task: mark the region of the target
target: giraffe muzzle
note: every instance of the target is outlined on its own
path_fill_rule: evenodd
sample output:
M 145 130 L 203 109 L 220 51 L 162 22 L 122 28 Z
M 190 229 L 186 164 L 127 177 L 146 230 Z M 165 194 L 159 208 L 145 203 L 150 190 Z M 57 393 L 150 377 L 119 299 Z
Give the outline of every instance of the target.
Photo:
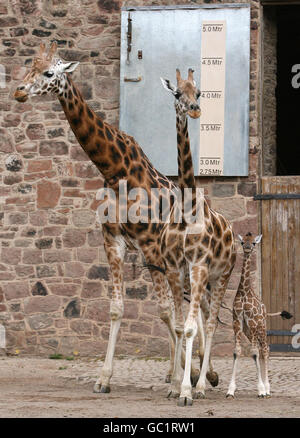
M 17 89 L 14 94 L 14 99 L 15 99 L 19 102 L 26 102 L 28 98 L 28 95 L 26 91 L 24 90 Z
M 188 111 L 188 115 L 192 118 L 195 119 L 199 118 L 201 114 L 201 110 L 200 109 L 198 110 L 192 110 Z

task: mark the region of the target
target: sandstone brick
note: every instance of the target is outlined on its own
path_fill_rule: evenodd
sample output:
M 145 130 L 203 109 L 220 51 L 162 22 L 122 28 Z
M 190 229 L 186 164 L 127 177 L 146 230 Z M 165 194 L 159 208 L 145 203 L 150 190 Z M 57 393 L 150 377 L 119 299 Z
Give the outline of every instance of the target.
M 143 300 L 147 298 L 147 287 L 146 285 L 143 285 L 139 286 L 127 286 L 126 289 L 126 294 L 127 298 L 131 298 Z
M 84 270 L 81 263 L 79 262 L 68 262 L 66 263 L 65 264 L 65 275 L 66 277 L 81 278 L 84 274 Z
M 45 263 L 56 263 L 67 262 L 71 260 L 71 252 L 67 250 L 49 250 L 44 252 L 44 259 Z
M 4 184 L 8 185 L 12 185 L 21 181 L 22 181 L 22 176 L 17 174 L 13 174 L 9 175 L 5 175 L 3 180 Z
M 12 265 L 17 265 L 20 263 L 21 259 L 21 251 L 20 249 L 12 248 L 2 248 L 1 253 L 1 260 L 4 264 L 5 263 Z
M 215 210 L 222 214 L 227 219 L 230 221 L 244 217 L 246 214 L 245 202 L 243 198 L 228 198 L 224 199 L 213 199 L 211 203 L 211 207 Z
M 39 330 L 47 328 L 53 326 L 53 319 L 47 314 L 38 314 L 40 315 L 36 315 L 28 317 L 27 320 L 29 325 L 32 330 Z
M 38 265 L 40 266 L 36 266 L 37 277 L 40 278 L 52 277 L 56 276 L 57 273 L 55 267 L 52 266 L 54 265 L 48 266 L 50 265 Z
M 56 284 L 51 284 L 48 286 L 52 294 L 62 296 L 72 297 L 76 295 L 79 288 L 79 285 L 75 284 L 66 284 L 58 283 Z
M 43 209 L 44 208 L 52 208 L 56 206 L 57 205 L 60 198 L 61 193 L 61 189 L 59 183 L 44 180 L 40 181 L 37 185 L 37 208 Z
M 110 305 L 109 301 L 102 300 L 100 301 L 94 301 L 90 304 L 87 305 L 86 311 L 84 315 L 85 319 L 89 320 L 88 319 L 96 321 L 102 323 L 111 321 L 110 320 L 110 315 L 109 313 L 110 309 Z
M 8 220 L 11 225 L 23 225 L 27 223 L 28 221 L 28 214 L 26 213 L 10 213 L 8 217 Z
M 84 282 L 82 287 L 81 296 L 83 298 L 98 298 L 103 295 L 101 282 L 97 281 L 98 282 Z
M 77 250 L 77 259 L 82 262 L 87 263 L 91 263 L 97 261 L 98 255 L 98 250 L 93 248 L 88 249 L 82 248 L 84 249 Z
M 50 160 L 31 160 L 28 162 L 27 171 L 28 173 L 39 172 L 43 171 L 52 170 L 52 161 Z
M 46 141 L 46 140 L 40 142 L 39 152 L 41 156 L 53 156 L 64 155 L 68 154 L 68 145 L 64 142 L 60 141 L 56 141 L 50 140 L 52 141 Z
M 78 227 L 85 228 L 92 226 L 95 222 L 95 213 L 91 211 L 86 209 L 80 210 L 81 209 L 77 209 L 73 211 L 72 215 L 72 219 L 74 226 Z
M 33 296 L 37 295 L 44 296 L 48 295 L 48 292 L 46 288 L 42 283 L 38 281 L 38 283 L 37 281 L 33 287 L 31 292 Z
M 101 178 L 94 180 L 87 180 L 84 185 L 84 189 L 87 190 L 96 190 L 103 187 L 104 181 L 102 178 L 100 179 Z
M 63 237 L 63 242 L 65 246 L 65 247 L 69 248 L 80 247 L 84 245 L 86 240 L 86 232 L 75 229 L 69 229 L 64 232 Z
M 235 185 L 233 184 L 223 183 L 221 184 L 213 184 L 212 187 L 212 196 L 219 197 L 231 197 L 235 195 Z
M 29 124 L 26 130 L 26 133 L 27 137 L 31 140 L 35 140 L 44 139 L 45 137 L 45 132 L 44 125 L 40 123 L 31 123 L 33 124 Z
M 28 278 L 29 277 L 34 277 L 34 270 L 33 266 L 17 265 L 19 266 L 16 266 L 15 270 L 18 277 Z
M 248 197 L 251 197 L 255 195 L 256 193 L 256 184 L 254 183 L 243 182 L 238 184 L 238 194 Z
M 87 274 L 87 277 L 90 279 L 94 279 L 109 280 L 109 269 L 107 266 L 97 265 L 99 266 L 93 265 L 89 270 Z
M 48 249 L 52 247 L 53 242 L 53 238 L 44 238 L 40 239 L 39 238 L 36 242 L 35 240 L 35 246 L 39 249 Z
M 80 335 L 91 335 L 92 333 L 92 322 L 79 319 L 77 320 L 75 320 L 71 321 L 70 326 L 71 329 Z
M 80 316 L 81 308 L 80 303 L 78 299 L 74 299 L 68 303 L 64 310 L 64 316 L 67 318 L 79 318 Z
M 99 171 L 93 163 L 87 162 L 79 162 L 75 164 L 75 175 L 81 178 L 92 178 L 99 177 Z
M 45 226 L 47 223 L 48 215 L 46 211 L 35 211 L 29 213 L 29 223 L 35 226 Z
M 102 245 L 103 245 L 103 233 L 98 230 L 92 230 L 88 232 L 88 242 L 89 246 L 94 247 L 98 247 Z
M 38 264 L 43 262 L 42 252 L 40 250 L 30 249 L 24 249 L 23 252 L 23 264 Z
M 6 299 L 6 300 L 17 299 L 23 298 L 28 296 L 29 294 L 29 287 L 27 282 L 21 281 L 19 282 L 14 282 L 4 283 L 3 286 L 4 295 Z
M 24 299 L 24 311 L 26 315 L 30 314 L 41 313 L 50 313 L 55 312 L 60 309 L 61 305 L 61 297 L 52 295 L 48 295 L 46 296 L 37 296 Z

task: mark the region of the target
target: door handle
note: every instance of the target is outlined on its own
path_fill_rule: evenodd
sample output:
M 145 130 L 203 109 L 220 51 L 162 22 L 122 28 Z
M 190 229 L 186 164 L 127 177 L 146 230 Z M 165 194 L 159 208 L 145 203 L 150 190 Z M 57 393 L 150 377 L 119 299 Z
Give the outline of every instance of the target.
M 142 78 L 140 75 L 139 77 L 133 78 L 124 77 L 124 82 L 139 82 L 143 79 Z

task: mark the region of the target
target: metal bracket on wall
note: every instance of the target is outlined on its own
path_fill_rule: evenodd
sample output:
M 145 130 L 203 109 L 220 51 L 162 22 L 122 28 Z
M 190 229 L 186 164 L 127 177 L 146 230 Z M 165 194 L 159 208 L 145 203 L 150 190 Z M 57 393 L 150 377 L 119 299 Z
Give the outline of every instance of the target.
M 285 193 L 282 193 L 278 194 L 258 194 L 253 196 L 253 199 L 256 200 L 274 200 L 278 199 L 279 200 L 296 199 L 300 199 L 300 193 L 289 193 L 283 194 Z

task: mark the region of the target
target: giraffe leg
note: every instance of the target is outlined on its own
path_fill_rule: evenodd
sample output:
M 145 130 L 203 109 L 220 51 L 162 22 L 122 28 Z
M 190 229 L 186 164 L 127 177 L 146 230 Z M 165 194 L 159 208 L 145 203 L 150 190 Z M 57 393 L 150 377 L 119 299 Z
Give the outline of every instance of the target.
M 104 233 L 104 245 L 111 271 L 113 284 L 112 291 L 112 298 L 110 308 L 110 318 L 111 318 L 109 339 L 108 344 L 105 361 L 99 377 L 94 386 L 94 392 L 99 393 L 106 393 L 110 392 L 110 381 L 113 371 L 113 360 L 117 337 L 121 323 L 121 320 L 124 312 L 123 295 L 123 263 L 125 252 L 125 245 L 120 239 L 119 241 L 107 233 L 105 233 L 105 229 L 103 229 Z
M 185 362 L 184 375 L 181 387 L 181 391 L 178 403 L 179 406 L 192 405 L 193 401 L 192 394 L 191 376 L 192 356 L 193 341 L 198 331 L 198 327 L 200 304 L 207 282 L 207 268 L 200 266 L 192 266 L 190 270 L 191 284 L 191 299 L 189 311 L 184 327 L 184 331 L 186 342 L 186 357 Z M 200 375 L 201 377 L 202 369 Z
M 168 281 L 172 291 L 174 301 L 175 317 L 175 334 L 176 338 L 175 343 L 174 362 L 174 366 L 171 379 L 171 386 L 168 392 L 168 397 L 178 397 L 180 393 L 181 363 L 182 353 L 183 333 L 183 329 L 184 321 L 182 309 L 183 291 L 183 277 L 182 272 L 174 271 L 167 274 Z
M 165 379 L 165 383 L 171 383 L 171 379 L 173 372 L 174 368 L 174 364 L 175 348 L 173 341 L 170 335 L 169 336 L 169 342 L 170 358 L 170 362 L 169 369 L 168 371 Z
M 206 375 L 208 370 L 211 351 L 212 341 L 213 337 L 216 327 L 217 323 L 217 319 L 219 312 L 220 307 L 225 291 L 228 280 L 228 274 L 220 278 L 215 284 L 211 284 L 212 291 L 211 296 L 210 312 L 206 327 L 206 337 L 204 357 L 199 379 L 196 388 L 195 398 L 205 398 Z
M 269 398 L 271 397 L 270 386 L 268 374 L 269 360 L 269 347 L 267 341 L 266 336 L 264 336 L 264 340 L 262 343 L 260 359 L 260 362 L 262 374 L 262 379 L 265 387 L 266 393 L 266 397 Z
M 236 386 L 236 379 L 237 367 L 238 359 L 241 355 L 241 347 L 242 325 L 242 321 L 236 320 L 235 320 L 233 325 L 234 329 L 235 337 L 235 349 L 233 355 L 233 368 L 231 380 L 228 389 L 226 396 L 226 398 L 231 399 L 233 399 L 235 394 Z
M 266 391 L 262 378 L 259 356 L 259 351 L 257 343 L 257 340 L 255 335 L 253 335 L 251 341 L 251 353 L 253 358 L 256 365 L 258 382 L 257 389 L 258 387 L 258 397 L 263 399 L 266 395 Z
M 203 361 L 205 348 L 205 328 L 203 328 L 203 322 L 202 324 L 202 328 L 200 333 L 198 328 L 199 345 L 199 349 L 200 369 L 201 369 Z M 207 373 L 206 377 L 212 387 L 216 387 L 217 386 L 219 382 L 219 378 L 218 373 L 214 371 L 211 359 L 211 357 L 210 356 L 209 363 L 209 370 Z M 209 317 L 209 312 L 210 312 L 209 308 L 210 306 L 207 298 L 205 293 L 202 299 L 201 304 L 201 309 L 203 310 L 203 314 L 206 321 Z M 196 383 L 192 386 L 196 386 L 197 381 Z M 199 375 L 197 380 L 198 382 L 199 377 Z

